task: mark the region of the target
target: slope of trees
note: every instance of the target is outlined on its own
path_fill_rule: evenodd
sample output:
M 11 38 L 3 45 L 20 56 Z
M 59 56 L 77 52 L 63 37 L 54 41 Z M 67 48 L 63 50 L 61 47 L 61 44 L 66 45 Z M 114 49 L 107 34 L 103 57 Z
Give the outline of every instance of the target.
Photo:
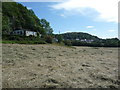
M 34 10 L 28 10 L 26 6 L 25 8 L 22 4 L 14 2 L 3 2 L 2 5 L 2 33 L 5 34 L 10 34 L 13 30 L 18 29 L 26 29 L 36 31 L 40 33 L 45 35 L 46 34 L 52 34 L 53 30 L 50 26 L 49 22 L 47 20 L 43 19 L 40 20 L 35 14 L 33 11 Z
M 71 33 L 66 33 L 62 34 L 62 35 L 65 40 L 69 39 L 70 40 L 81 39 L 79 40 L 84 39 L 95 40 L 96 41 L 101 40 L 96 36 L 94 36 L 87 33 L 79 32 L 73 32 Z
M 63 38 L 63 43 L 64 41 L 65 45 L 80 46 L 86 46 L 101 47 L 116 47 L 120 46 L 120 40 L 117 38 L 105 39 L 101 39 L 96 36 L 91 35 L 87 33 L 79 32 L 70 32 L 72 33 L 67 33 L 61 34 L 62 40 Z M 59 39 L 59 37 L 60 35 L 56 34 L 55 37 Z

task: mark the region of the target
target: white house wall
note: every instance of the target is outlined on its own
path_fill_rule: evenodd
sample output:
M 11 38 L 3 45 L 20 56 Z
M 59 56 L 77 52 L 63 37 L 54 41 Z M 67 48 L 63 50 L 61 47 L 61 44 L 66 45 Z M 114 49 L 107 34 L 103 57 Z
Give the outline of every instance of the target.
M 34 32 L 34 36 L 37 36 L 37 32 Z
M 31 36 L 29 35 L 36 36 L 37 36 L 37 33 L 32 31 L 26 31 L 26 36 Z

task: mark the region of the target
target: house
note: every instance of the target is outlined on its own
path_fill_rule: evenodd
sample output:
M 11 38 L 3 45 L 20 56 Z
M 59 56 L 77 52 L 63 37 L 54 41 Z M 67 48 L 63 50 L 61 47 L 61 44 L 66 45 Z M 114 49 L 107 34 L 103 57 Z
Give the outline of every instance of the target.
M 79 41 L 84 42 L 91 43 L 95 40 L 90 39 L 92 40 L 82 39 Z
M 14 35 L 29 36 L 37 36 L 37 32 L 28 30 L 21 29 L 19 30 L 15 30 L 11 33 Z
M 53 38 L 53 42 L 58 42 L 58 39 L 57 38 Z
M 86 42 L 87 39 L 82 39 L 79 41 Z
M 77 41 L 81 39 L 77 38 L 76 38 Z

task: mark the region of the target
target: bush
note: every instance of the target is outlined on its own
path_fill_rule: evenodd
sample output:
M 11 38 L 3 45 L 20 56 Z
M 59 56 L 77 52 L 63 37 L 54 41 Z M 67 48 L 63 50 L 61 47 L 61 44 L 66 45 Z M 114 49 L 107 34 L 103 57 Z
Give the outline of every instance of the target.
M 53 39 L 51 36 L 45 36 L 45 41 L 48 43 L 52 43 Z
M 46 42 L 40 38 L 32 36 L 25 36 L 11 35 L 2 35 L 3 41 L 3 43 L 12 43 L 25 44 L 46 44 Z
M 62 35 L 58 35 L 57 40 L 58 38 L 58 43 L 60 43 L 64 40 L 63 39 Z
M 64 44 L 68 46 L 72 46 L 72 44 L 70 40 L 66 40 L 62 42 L 64 43 Z
M 46 44 L 46 42 L 44 41 L 35 41 L 34 44 Z

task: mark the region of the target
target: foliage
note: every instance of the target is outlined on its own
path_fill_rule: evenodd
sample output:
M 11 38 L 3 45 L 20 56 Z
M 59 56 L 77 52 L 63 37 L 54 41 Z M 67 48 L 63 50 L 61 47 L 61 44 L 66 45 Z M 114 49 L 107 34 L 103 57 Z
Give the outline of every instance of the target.
M 58 39 L 58 43 L 60 43 L 64 40 L 63 39 L 62 35 L 58 35 L 56 38 Z
M 69 40 L 65 40 L 63 41 L 65 45 L 70 46 L 72 46 L 72 42 Z
M 46 42 L 44 40 L 37 37 L 31 36 L 28 37 L 24 36 L 12 35 L 13 36 L 7 35 L 2 35 L 3 39 L 3 42 L 1 43 L 12 43 L 25 44 L 46 44 Z
M 87 33 L 79 32 L 73 32 L 71 33 L 67 33 L 61 34 L 64 40 L 71 40 L 82 39 L 86 39 L 98 41 L 100 40 L 98 37 L 91 35 Z
M 84 42 L 78 41 L 74 41 L 76 40 L 72 41 L 72 45 L 75 46 L 86 46 L 99 47 L 120 47 L 120 41 L 116 41 L 108 40 L 110 41 L 106 40 L 104 41 L 106 42 L 95 42 L 95 41 L 91 43 Z
M 63 41 L 65 44 L 66 45 L 72 44 L 70 45 L 74 46 L 85 46 L 100 47 L 120 47 L 120 40 L 116 38 L 106 39 L 101 39 L 97 37 L 86 33 L 78 32 L 74 32 L 70 33 L 65 33 L 60 35 L 63 37 L 64 41 Z M 59 35 L 57 34 L 55 36 L 57 39 Z M 86 41 L 82 41 L 80 40 L 85 40 L 86 38 Z M 89 43 L 89 40 L 93 40 L 91 41 Z
M 52 43 L 53 38 L 51 37 L 53 36 L 48 35 L 47 34 L 44 38 L 47 43 Z
M 48 34 L 52 34 L 53 30 L 50 26 L 49 22 L 47 20 L 43 19 L 40 20 L 35 14 L 33 10 L 28 10 L 26 7 L 19 3 L 13 2 L 3 2 L 2 5 L 2 19 L 3 17 L 2 24 L 2 30 L 3 34 L 10 34 L 13 30 L 18 29 L 25 29 L 32 30 L 38 32 L 43 35 Z
M 44 29 L 45 29 L 46 33 L 51 35 L 53 31 L 54 30 L 50 27 L 50 23 L 45 20 L 46 19 L 42 19 L 41 18 L 40 23 Z

